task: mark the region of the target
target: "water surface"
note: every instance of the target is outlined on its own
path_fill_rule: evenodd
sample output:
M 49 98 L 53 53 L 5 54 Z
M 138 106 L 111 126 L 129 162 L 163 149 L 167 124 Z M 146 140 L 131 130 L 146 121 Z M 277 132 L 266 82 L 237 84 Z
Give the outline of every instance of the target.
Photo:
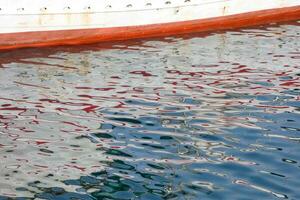
M 0 199 L 16 198 L 59 199 L 293 199 L 300 199 L 300 59 L 300 27 L 298 22 L 209 34 L 198 34 L 181 37 L 172 37 L 107 44 L 99 44 L 76 47 L 61 47 L 0 52 Z

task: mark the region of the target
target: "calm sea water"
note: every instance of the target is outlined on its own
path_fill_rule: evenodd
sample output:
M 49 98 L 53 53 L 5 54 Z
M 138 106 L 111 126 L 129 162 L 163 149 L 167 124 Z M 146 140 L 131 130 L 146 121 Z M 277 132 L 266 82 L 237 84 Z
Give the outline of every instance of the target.
M 293 23 L 203 35 L 196 35 L 74 47 L 61 47 L 0 52 L 0 199 L 17 198 L 56 199 L 243 199 L 300 199 L 300 24 Z

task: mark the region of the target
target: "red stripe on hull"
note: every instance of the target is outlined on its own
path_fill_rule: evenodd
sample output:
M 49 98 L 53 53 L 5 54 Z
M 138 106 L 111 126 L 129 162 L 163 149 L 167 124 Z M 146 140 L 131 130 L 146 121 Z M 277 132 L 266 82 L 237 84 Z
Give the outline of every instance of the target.
M 29 47 L 53 46 L 56 45 L 68 45 L 85 44 L 106 41 L 114 41 L 150 37 L 163 36 L 175 34 L 181 34 L 193 32 L 210 31 L 229 29 L 270 23 L 275 22 L 280 22 L 300 19 L 300 6 L 266 10 L 247 13 L 235 15 L 205 19 L 171 23 L 136 26 L 124 27 L 106 28 L 71 30 L 45 31 L 20 33 L 0 34 L 0 50 Z

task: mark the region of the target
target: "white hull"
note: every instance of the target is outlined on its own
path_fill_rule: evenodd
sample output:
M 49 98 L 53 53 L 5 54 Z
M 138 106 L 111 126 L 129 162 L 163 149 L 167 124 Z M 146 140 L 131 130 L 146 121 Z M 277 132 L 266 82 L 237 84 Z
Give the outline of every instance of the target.
M 98 29 L 112 29 L 112 34 L 115 34 L 113 28 L 136 27 L 142 26 L 161 25 L 162 30 L 165 24 L 188 22 L 196 20 L 206 20 L 239 15 L 258 12 L 263 16 L 263 11 L 274 10 L 275 13 L 270 13 L 276 16 L 276 9 L 294 8 L 293 19 L 300 16 L 300 0 L 253 0 L 249 1 L 241 0 L 0 0 L 0 46 L 9 46 L 15 43 L 24 46 L 34 44 L 42 43 L 42 40 L 47 40 L 46 36 L 42 38 L 32 39 L 25 38 L 19 39 L 20 35 L 11 36 L 7 35 L 26 32 L 33 33 L 53 31 L 79 30 Z M 52 36 L 51 42 L 65 39 L 63 36 Z M 152 30 L 151 34 L 144 33 L 143 36 L 160 35 L 158 31 L 154 34 Z M 77 36 L 72 38 L 67 38 L 68 40 L 81 38 L 85 35 L 79 36 L 77 32 Z M 179 30 L 177 26 L 176 31 L 163 30 L 160 32 L 175 32 Z M 102 33 L 98 31 L 95 35 L 99 38 Z M 246 22 L 250 25 L 255 24 L 255 22 Z M 189 29 L 196 28 L 195 24 Z M 280 20 L 279 13 L 276 18 Z M 132 31 L 142 31 L 142 29 L 135 30 Z M 249 17 L 244 19 L 251 20 Z M 240 26 L 244 25 L 241 21 Z M 103 40 L 107 39 L 106 35 Z M 137 33 L 136 35 L 131 37 L 137 37 Z M 200 29 L 205 31 L 205 28 Z M 122 38 L 127 37 L 123 35 Z M 186 29 L 187 27 L 181 26 Z M 230 20 L 234 21 L 234 18 Z

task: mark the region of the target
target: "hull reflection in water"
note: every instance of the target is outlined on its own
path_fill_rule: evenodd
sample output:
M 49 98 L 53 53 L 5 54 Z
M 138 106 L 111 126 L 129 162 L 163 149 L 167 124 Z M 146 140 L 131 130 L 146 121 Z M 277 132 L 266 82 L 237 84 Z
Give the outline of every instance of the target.
M 98 45 L 67 48 L 24 50 L 1 53 L 0 58 L 1 67 L 0 106 L 0 199 L 19 197 L 50 199 L 217 199 L 299 199 L 300 175 L 299 171 L 300 95 L 299 37 L 300 25 L 296 22 L 284 25 L 181 38 L 166 38 L 159 41 L 135 41 L 108 46 Z

